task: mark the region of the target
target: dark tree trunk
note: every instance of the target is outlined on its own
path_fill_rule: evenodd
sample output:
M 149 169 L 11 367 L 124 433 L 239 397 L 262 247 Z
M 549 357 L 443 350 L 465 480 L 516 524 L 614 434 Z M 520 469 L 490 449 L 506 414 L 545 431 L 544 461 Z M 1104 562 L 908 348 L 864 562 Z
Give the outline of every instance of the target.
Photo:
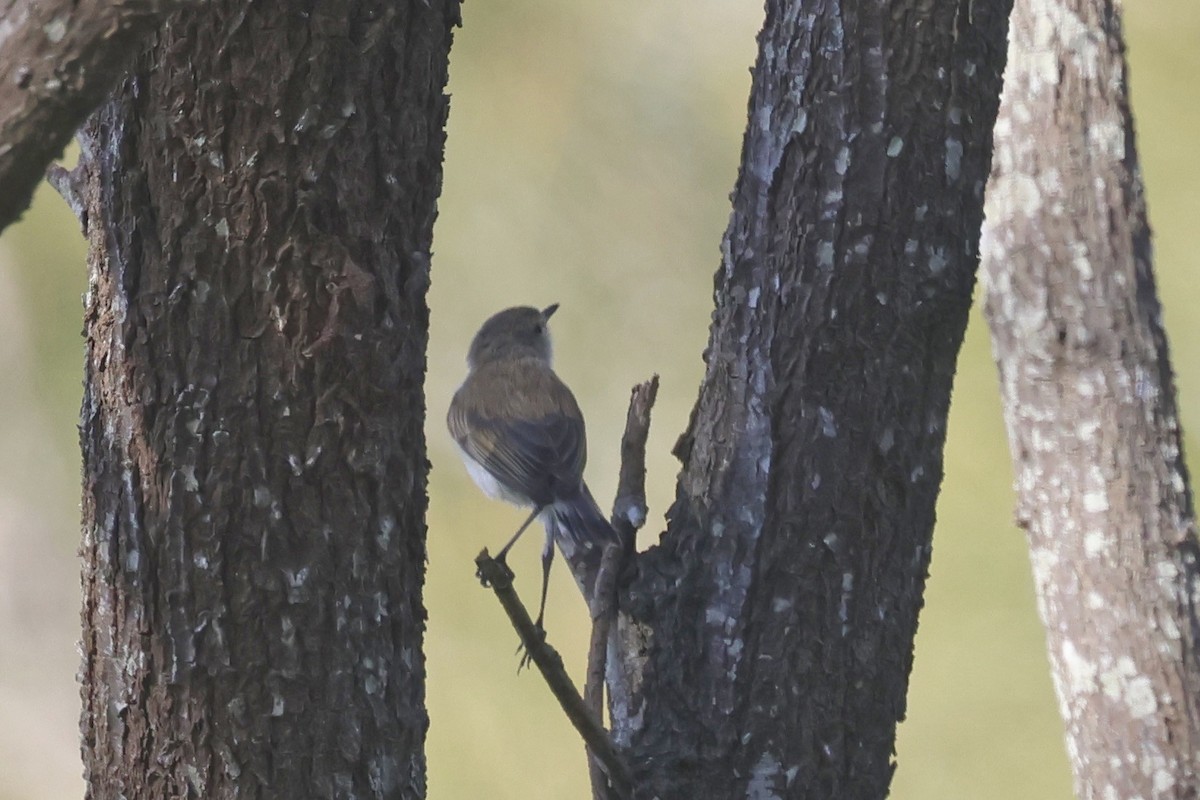
M 441 179 L 447 57 L 458 9 L 455 1 L 215 3 L 173 17 L 118 91 L 89 124 L 86 172 L 90 281 L 86 312 L 87 364 L 82 426 L 84 461 L 83 751 L 90 798 L 236 797 L 421 797 L 425 796 L 423 610 L 426 460 L 422 428 L 430 236 Z
M 612 681 L 618 739 L 629 746 L 641 797 L 883 798 L 890 783 L 896 723 L 903 718 L 912 647 L 929 557 L 951 385 L 974 284 L 984 188 L 1004 62 L 1007 5 L 982 3 L 818 4 L 770 0 L 762 33 L 732 218 L 725 238 L 705 377 L 691 425 L 676 450 L 684 465 L 662 544 L 639 557 L 637 575 L 621 602 L 641 645 L 625 635 L 620 679 Z
M 1082 798 L 1197 798 L 1200 769 L 1199 546 L 1183 457 L 1173 381 L 1152 271 L 1150 239 L 1130 112 L 1119 10 L 1106 0 L 1020 0 L 1014 11 L 1009 67 L 997 137 L 996 165 L 989 188 L 989 223 L 986 238 L 987 305 L 1016 474 L 1019 522 L 1028 534 L 1035 581 L 1078 794 Z

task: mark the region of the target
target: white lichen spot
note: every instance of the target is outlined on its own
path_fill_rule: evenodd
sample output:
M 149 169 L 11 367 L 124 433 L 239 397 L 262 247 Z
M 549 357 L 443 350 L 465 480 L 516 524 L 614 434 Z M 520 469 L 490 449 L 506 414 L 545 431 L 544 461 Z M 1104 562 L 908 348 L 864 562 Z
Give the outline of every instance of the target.
M 1070 694 L 1081 694 L 1091 691 L 1095 684 L 1097 675 L 1097 666 L 1081 655 L 1070 640 L 1065 640 L 1061 646 L 1062 664 L 1064 668 Z
M 839 604 L 838 617 L 842 624 L 841 632 L 843 636 L 847 635 L 849 631 L 849 603 L 852 595 L 854 584 L 854 577 L 853 573 L 847 572 L 842 575 L 842 592 Z
M 821 406 L 818 411 L 822 435 L 828 438 L 835 438 L 838 432 L 833 412 L 826 408 Z
M 800 134 L 804 132 L 807 126 L 808 116 L 805 109 L 801 108 L 798 112 L 793 123 L 792 130 L 794 134 Z
M 888 157 L 894 158 L 900 154 L 904 146 L 904 142 L 902 138 L 898 136 L 894 136 L 889 142 L 886 153 Z
M 1158 705 L 1151 680 L 1147 676 L 1139 675 L 1129 680 L 1125 694 L 1125 700 L 1130 712 L 1134 718 L 1143 718 L 1151 716 L 1157 711 Z
M 947 117 L 950 123 L 957 125 L 961 123 L 962 117 L 962 111 L 960 107 L 952 106 L 947 111 Z
M 751 288 L 747 294 L 747 303 L 749 308 L 753 309 L 757 308 L 759 299 L 761 295 L 761 289 L 756 286 Z
M 1106 697 L 1112 700 L 1119 700 L 1122 690 L 1123 678 L 1118 669 L 1107 669 L 1100 673 L 1099 678 L 1100 687 Z
M 829 241 L 823 241 L 818 244 L 816 253 L 818 266 L 823 269 L 832 269 L 834 261 L 834 250 L 833 243 Z
M 1106 153 L 1111 157 L 1118 159 L 1123 158 L 1125 153 L 1125 129 L 1123 123 L 1113 119 L 1108 119 L 1093 123 L 1087 130 L 1087 138 L 1092 151 L 1100 153 Z
M 1160 581 L 1172 583 L 1179 577 L 1179 569 L 1172 561 L 1168 560 L 1158 561 L 1155 570 Z
M 253 502 L 256 507 L 263 508 L 270 504 L 271 496 L 269 490 L 264 486 L 255 487 L 253 494 Z
M 880 436 L 878 443 L 881 454 L 887 455 L 894 445 L 895 440 L 894 429 L 889 426 L 884 430 Z
M 730 657 L 735 661 L 739 659 L 744 647 L 744 641 L 740 638 L 733 638 L 726 642 L 727 651 Z M 731 669 L 728 673 L 730 678 L 736 678 L 736 671 Z
M 836 549 L 839 539 L 838 535 L 834 532 L 830 532 L 823 537 L 824 544 L 832 551 L 836 551 Z
M 961 141 L 957 139 L 947 139 L 946 143 L 945 160 L 945 173 L 948 180 L 952 182 L 959 180 L 961 172 L 961 162 L 963 154 L 963 145 Z
M 1083 496 L 1083 506 L 1085 511 L 1089 513 L 1101 513 L 1106 511 L 1110 508 L 1106 491 L 1101 490 L 1087 491 Z
M 1173 616 L 1169 614 L 1163 616 L 1160 622 L 1160 628 L 1167 642 L 1164 642 L 1164 647 L 1168 649 L 1173 658 L 1176 652 L 1174 646 L 1170 643 L 1178 642 L 1181 637 L 1181 632 Z
M 910 474 L 910 483 L 916 483 L 925 475 L 925 471 L 923 467 L 918 465 L 918 466 L 914 468 Z
M 1094 438 L 1100 428 L 1100 422 L 1096 419 L 1092 418 L 1078 422 L 1076 426 L 1076 437 L 1082 441 L 1089 441 Z
M 844 176 L 848 170 L 850 159 L 850 151 L 848 145 L 843 145 L 839 150 L 835 157 L 834 166 L 835 172 L 840 176 Z
M 1099 592 L 1091 591 L 1086 595 L 1085 602 L 1088 609 L 1093 610 L 1097 610 L 1102 609 L 1105 605 L 1105 599 Z
M 380 517 L 379 524 L 379 533 L 377 537 L 377 542 L 381 548 L 386 549 L 390 542 L 391 534 L 396 525 L 395 517 L 386 514 Z
M 195 465 L 187 465 L 180 468 L 180 472 L 183 479 L 183 484 L 185 491 L 196 493 L 199 487 L 198 481 L 195 474 Z
M 49 41 L 53 44 L 58 44 L 65 37 L 67 30 L 67 17 L 61 15 L 56 17 L 46 24 L 43 29 Z
M 1029 218 L 1037 216 L 1043 202 L 1042 193 L 1035 179 L 1025 173 L 997 175 L 988 192 L 989 198 L 995 206 L 996 215 L 1000 218 L 1007 216 L 1022 216 Z
M 1153 784 L 1153 788 L 1156 794 L 1165 794 L 1174 787 L 1176 782 L 1173 774 L 1168 770 L 1164 768 L 1154 772 L 1152 780 Z
M 813 473 L 809 483 L 812 490 L 815 491 L 820 487 L 822 479 L 820 473 Z
M 746 796 L 747 800 L 782 800 L 777 783 L 783 772 L 781 763 L 772 754 L 764 753 L 752 769 L 747 788 Z
M 223 218 L 218 220 L 214 227 L 215 232 L 220 238 L 228 240 L 229 236 L 229 225 L 226 219 Z
M 793 601 L 788 598 L 777 597 L 772 599 L 772 611 L 776 613 L 782 613 L 790 610 L 793 606 Z
M 938 247 L 932 249 L 929 256 L 928 267 L 930 272 L 935 275 L 940 274 L 948 264 L 948 260 L 945 254 L 944 248 Z
M 1091 559 L 1107 552 L 1111 544 L 1111 539 L 1104 530 L 1092 530 L 1085 534 L 1083 542 L 1085 554 Z

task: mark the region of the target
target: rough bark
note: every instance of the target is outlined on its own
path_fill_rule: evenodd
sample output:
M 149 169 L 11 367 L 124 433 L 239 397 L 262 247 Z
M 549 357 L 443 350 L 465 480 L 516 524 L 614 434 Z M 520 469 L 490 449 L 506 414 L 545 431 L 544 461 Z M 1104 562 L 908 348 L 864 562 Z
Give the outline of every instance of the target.
M 769 0 L 755 67 L 741 165 L 715 288 L 716 306 L 699 400 L 677 451 L 684 465 L 663 541 L 636 561 L 637 574 L 622 596 L 623 629 L 638 631 L 637 645 L 626 636 L 613 704 L 618 739 L 630 749 L 639 797 L 882 798 L 890 785 L 896 723 L 903 718 L 913 642 L 927 569 L 952 378 L 974 284 L 983 196 L 1004 59 L 1007 6 L 1003 3 L 821 3 Z
M 382 0 L 238 3 L 231 0 L 175 15 L 88 128 L 87 187 L 90 285 L 86 304 L 87 365 L 81 432 L 84 455 L 83 751 L 90 798 L 235 797 L 421 797 L 425 796 L 423 610 L 426 460 L 422 426 L 430 236 L 441 179 L 447 57 L 458 8 L 454 0 L 391 4 Z
M 49 162 L 59 154 L 86 117 L 105 99 L 134 55 L 162 23 L 169 12 L 184 4 L 183 0 L 83 0 L 79 2 L 46 2 L 42 0 L 0 0 L 0 187 L 0 231 L 23 213 Z
M 991 184 L 985 249 L 987 306 L 1016 475 L 1018 523 L 1028 532 L 1035 581 L 1078 794 L 1082 798 L 1196 798 L 1200 763 L 1200 695 L 1198 547 L 1166 341 L 1152 272 L 1150 239 L 1130 112 L 1119 8 L 1105 0 L 1020 0 L 1014 10 L 1010 53 Z

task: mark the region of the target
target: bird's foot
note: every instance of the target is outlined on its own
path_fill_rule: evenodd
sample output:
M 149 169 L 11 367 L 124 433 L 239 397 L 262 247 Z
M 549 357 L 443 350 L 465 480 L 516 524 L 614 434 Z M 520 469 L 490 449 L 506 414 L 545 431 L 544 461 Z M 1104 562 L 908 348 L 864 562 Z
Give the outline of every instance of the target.
M 521 655 L 518 667 L 518 674 L 524 669 L 530 666 L 533 659 L 531 652 L 523 642 L 518 647 L 516 652 Z M 540 617 L 535 623 L 536 634 L 540 644 L 546 642 L 546 633 Z
M 482 562 L 477 558 L 477 564 L 476 577 L 485 588 L 490 588 L 492 583 L 497 577 L 492 570 L 487 571 L 493 573 L 490 575 L 485 572 L 485 565 L 488 561 L 499 566 L 501 568 L 503 576 L 510 582 L 515 579 L 515 574 L 507 564 L 505 559 L 506 553 L 502 553 L 495 557 Z M 486 551 L 481 557 L 482 558 L 486 555 Z

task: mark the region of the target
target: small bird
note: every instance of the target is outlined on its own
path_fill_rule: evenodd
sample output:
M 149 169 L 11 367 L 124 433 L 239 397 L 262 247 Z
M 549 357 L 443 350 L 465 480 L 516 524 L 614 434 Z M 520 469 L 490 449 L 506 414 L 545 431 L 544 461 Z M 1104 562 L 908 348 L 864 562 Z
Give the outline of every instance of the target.
M 547 323 L 558 307 L 556 303 L 542 310 L 530 307 L 511 307 L 490 317 L 475 335 L 468 354 L 468 374 L 450 404 L 446 422 L 473 480 L 487 494 L 533 511 L 496 557 L 503 563 L 507 554 L 533 520 L 540 517 L 547 532 L 542 554 L 543 576 L 537 626 L 541 631 L 556 534 L 578 544 L 591 543 L 599 546 L 618 541 L 617 535 L 600 510 L 583 479 L 586 456 L 585 422 L 573 394 L 551 368 L 552 350 Z

